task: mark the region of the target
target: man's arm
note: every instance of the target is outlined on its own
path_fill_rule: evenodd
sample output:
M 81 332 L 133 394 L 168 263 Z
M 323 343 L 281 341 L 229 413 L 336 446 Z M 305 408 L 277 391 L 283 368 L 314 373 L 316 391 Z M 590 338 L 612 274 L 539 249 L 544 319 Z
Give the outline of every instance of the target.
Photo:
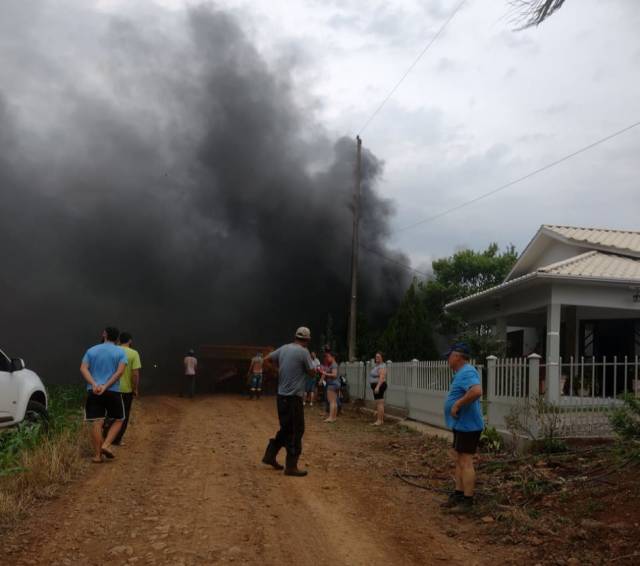
M 132 362 L 132 370 L 133 388 L 133 392 L 136 397 L 139 393 L 140 371 L 142 369 L 141 360 L 139 355 L 140 354 L 136 352 Z
M 140 370 L 135 368 L 132 372 L 133 384 L 133 392 L 135 396 L 138 396 L 139 390 Z
M 93 393 L 98 394 L 101 392 L 100 390 L 102 386 L 98 385 L 95 381 L 89 370 L 89 364 L 86 362 L 82 362 L 80 369 L 81 374 L 87 383 L 92 387 Z
M 454 403 L 451 410 L 451 416 L 456 417 L 461 407 L 472 403 L 478 399 L 482 396 L 482 387 L 479 383 L 469 388 L 465 395 Z
M 115 382 L 119 380 L 124 371 L 126 364 L 125 362 L 120 362 L 116 371 L 109 379 L 104 386 L 104 390 L 108 390 Z

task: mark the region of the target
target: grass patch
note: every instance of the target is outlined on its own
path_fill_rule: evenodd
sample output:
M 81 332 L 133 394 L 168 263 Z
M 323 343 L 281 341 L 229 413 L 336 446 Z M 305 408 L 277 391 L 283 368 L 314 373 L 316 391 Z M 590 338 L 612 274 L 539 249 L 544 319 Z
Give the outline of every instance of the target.
M 38 424 L 26 423 L 0 432 L 0 528 L 7 528 L 16 522 L 38 499 L 50 499 L 60 486 L 69 482 L 82 466 L 85 458 L 87 442 L 82 432 L 82 401 L 85 393 L 83 388 L 72 386 L 57 386 L 49 389 L 49 412 L 50 418 L 48 431 Z

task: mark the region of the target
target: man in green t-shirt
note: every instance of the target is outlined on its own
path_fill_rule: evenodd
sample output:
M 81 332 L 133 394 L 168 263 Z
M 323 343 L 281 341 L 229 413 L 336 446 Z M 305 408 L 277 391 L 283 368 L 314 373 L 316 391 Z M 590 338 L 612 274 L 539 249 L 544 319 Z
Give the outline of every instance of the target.
M 118 341 L 119 346 L 124 350 L 127 360 L 127 364 L 119 382 L 125 410 L 125 417 L 120 431 L 113 444 L 121 446 L 123 444 L 122 440 L 127 428 L 130 416 L 133 397 L 138 395 L 139 382 L 140 376 L 141 362 L 139 353 L 131 347 L 133 339 L 131 334 L 127 332 L 121 332 Z

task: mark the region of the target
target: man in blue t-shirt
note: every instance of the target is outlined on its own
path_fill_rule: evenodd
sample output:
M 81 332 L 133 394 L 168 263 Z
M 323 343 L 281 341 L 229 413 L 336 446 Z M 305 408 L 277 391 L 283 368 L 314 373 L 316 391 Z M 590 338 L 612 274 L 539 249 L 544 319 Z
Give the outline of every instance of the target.
M 455 490 L 444 505 L 448 507 L 457 507 L 470 508 L 473 504 L 476 477 L 474 468 L 473 457 L 477 449 L 484 424 L 481 407 L 482 387 L 480 375 L 476 369 L 469 363 L 470 353 L 468 346 L 462 342 L 458 342 L 450 347 L 446 354 L 450 368 L 455 372 L 444 407 L 445 421 L 448 427 L 452 429 L 454 435 L 453 446 L 455 453 Z
M 115 457 L 111 449 L 111 445 L 121 429 L 125 414 L 123 400 L 119 390 L 119 380 L 127 364 L 127 358 L 124 349 L 116 345 L 119 335 L 119 329 L 111 327 L 106 327 L 102 335 L 103 342 L 87 350 L 82 360 L 80 371 L 87 384 L 88 393 L 85 408 L 85 420 L 93 422 L 91 433 L 91 438 L 94 449 L 93 463 L 101 463 L 103 455 L 111 460 Z M 113 421 L 104 441 L 102 431 L 105 417 Z

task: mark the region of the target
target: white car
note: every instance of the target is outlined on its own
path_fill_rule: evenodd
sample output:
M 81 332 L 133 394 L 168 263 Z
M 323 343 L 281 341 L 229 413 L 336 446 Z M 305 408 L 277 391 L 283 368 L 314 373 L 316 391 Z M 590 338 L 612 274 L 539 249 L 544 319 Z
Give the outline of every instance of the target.
M 47 422 L 48 418 L 47 409 L 48 401 L 45 387 L 37 374 L 26 368 L 23 360 L 19 358 L 11 359 L 0 349 L 0 428 L 15 425 L 25 420 L 37 422 Z

